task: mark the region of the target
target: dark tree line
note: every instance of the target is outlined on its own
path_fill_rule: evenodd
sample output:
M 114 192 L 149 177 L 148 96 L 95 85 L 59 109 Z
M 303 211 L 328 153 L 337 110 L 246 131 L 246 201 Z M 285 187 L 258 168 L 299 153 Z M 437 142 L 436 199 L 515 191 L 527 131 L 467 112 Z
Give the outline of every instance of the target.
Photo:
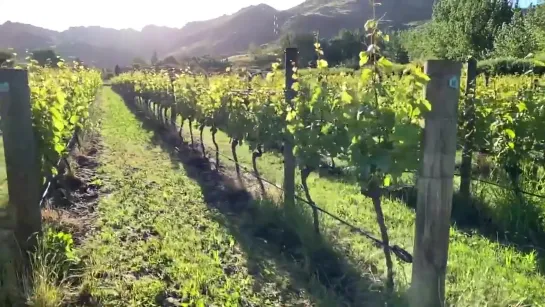
M 297 47 L 299 52 L 300 67 L 313 66 L 318 57 L 314 44 L 319 42 L 324 53 L 324 57 L 328 62 L 330 66 L 342 66 L 356 69 L 359 65 L 359 53 L 367 49 L 370 42 L 364 31 L 358 29 L 354 30 L 343 29 L 334 37 L 329 39 L 321 38 L 317 38 L 315 34 L 308 33 L 290 34 L 284 35 L 280 42 L 282 50 L 288 47 Z M 389 35 L 389 41 L 384 43 L 380 46 L 381 53 L 392 59 L 398 63 L 407 63 L 409 59 L 408 54 L 401 42 L 400 32 L 392 31 Z

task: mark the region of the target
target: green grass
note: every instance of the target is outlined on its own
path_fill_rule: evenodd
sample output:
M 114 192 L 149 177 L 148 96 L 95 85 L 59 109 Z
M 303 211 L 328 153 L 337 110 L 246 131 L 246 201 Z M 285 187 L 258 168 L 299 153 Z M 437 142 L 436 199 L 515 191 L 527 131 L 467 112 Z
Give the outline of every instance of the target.
M 475 233 L 470 235 L 457 230 L 454 226 L 451 232 L 447 286 L 447 294 L 448 302 L 456 306 L 544 306 L 545 294 L 542 287 L 545 279 L 538 271 L 538 260 L 535 252 L 523 253 L 512 247 L 501 245 Z M 311 195 L 318 205 L 352 223 L 374 232 L 379 237 L 373 206 L 370 200 L 360 195 L 358 186 L 349 180 L 330 179 L 314 174 L 309 177 L 308 183 Z M 322 216 L 321 223 L 323 231 L 336 248 L 346 254 L 360 273 L 369 274 L 369 263 L 376 265 L 381 273 L 385 271 L 383 252 L 376 248 L 366 239 L 353 233 L 329 218 Z M 398 201 L 384 199 L 383 208 L 390 236 L 392 242 L 401 246 L 412 252 L 415 214 L 413 210 Z M 282 159 L 274 154 L 265 154 L 258 162 L 258 168 L 263 177 L 267 178 L 281 186 L 282 175 Z M 411 272 L 411 265 L 397 263 L 395 268 L 397 291 L 401 293 L 405 292 L 410 284 Z M 230 154 L 229 138 L 220 132 L 216 137 L 222 154 Z M 251 152 L 243 145 L 237 151 L 239 160 L 246 165 L 251 165 Z M 209 148 L 213 148 L 210 132 L 206 130 L 203 141 Z M 223 158 L 222 163 L 233 165 Z
M 180 163 L 172 163 L 168 153 L 152 143 L 153 133 L 145 130 L 137 119 L 127 108 L 117 95 L 107 88 L 101 106 L 103 116 L 101 130 L 104 147 L 99 159 L 101 164 L 99 174 L 104 183 L 103 191 L 110 191 L 99 203 L 96 231 L 78 251 L 87 266 L 82 278 L 84 291 L 106 306 L 146 306 L 163 305 L 169 302 L 186 303 L 190 306 L 237 306 L 241 304 L 248 306 L 305 306 L 310 301 L 317 302 L 323 299 L 324 306 L 330 306 L 326 294 L 319 298 L 314 298 L 304 291 L 299 291 L 298 282 L 288 274 L 288 264 L 261 255 L 236 238 L 238 234 L 230 230 L 222 213 L 206 205 L 200 185 L 190 178 Z

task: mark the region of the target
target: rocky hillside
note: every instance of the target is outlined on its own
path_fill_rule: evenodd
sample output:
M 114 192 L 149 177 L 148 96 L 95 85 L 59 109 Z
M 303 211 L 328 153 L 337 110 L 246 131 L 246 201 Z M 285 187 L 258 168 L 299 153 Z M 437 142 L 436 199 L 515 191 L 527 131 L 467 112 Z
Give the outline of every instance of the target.
M 368 0 L 308 0 L 301 4 L 285 11 L 279 11 L 265 4 L 247 7 L 231 15 L 225 15 L 207 21 L 191 22 L 180 29 L 154 26 L 145 26 L 142 31 L 130 30 L 118 30 L 99 27 L 74 27 L 62 32 L 58 32 L 20 23 L 7 22 L 0 26 L 0 49 L 13 48 L 20 54 L 24 54 L 26 50 L 32 50 L 42 48 L 53 48 L 64 57 L 77 57 L 86 62 L 101 67 L 112 67 L 116 64 L 127 65 L 131 63 L 134 57 L 150 58 L 155 49 L 161 58 L 170 55 L 203 55 L 226 56 L 247 50 L 250 44 L 259 45 L 276 41 L 282 33 L 319 31 L 322 38 L 334 35 L 344 28 L 351 29 L 362 27 L 366 20 L 372 16 L 372 10 Z M 384 16 L 385 25 L 397 28 L 409 23 L 430 18 L 434 0 L 382 0 L 382 5 L 377 7 L 376 16 Z

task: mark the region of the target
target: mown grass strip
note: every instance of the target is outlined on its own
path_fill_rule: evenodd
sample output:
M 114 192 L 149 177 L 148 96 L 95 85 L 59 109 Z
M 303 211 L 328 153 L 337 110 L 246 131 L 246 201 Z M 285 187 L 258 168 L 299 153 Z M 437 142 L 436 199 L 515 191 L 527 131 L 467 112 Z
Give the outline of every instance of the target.
M 223 217 L 217 210 L 206 205 L 200 185 L 188 177 L 183 167 L 170 159 L 169 154 L 153 143 L 153 132 L 147 131 L 116 94 L 107 88 L 104 94 L 105 99 L 101 105 L 103 112 L 101 132 L 104 148 L 100 156 L 100 173 L 104 183 L 102 190 L 108 194 L 99 202 L 97 230 L 78 251 L 85 258 L 84 290 L 105 306 L 136 306 L 173 305 L 185 303 L 189 306 L 238 306 L 307 305 L 316 300 L 296 288 L 282 269 L 277 269 L 274 263 L 260 262 L 258 270 L 227 227 L 222 226 Z

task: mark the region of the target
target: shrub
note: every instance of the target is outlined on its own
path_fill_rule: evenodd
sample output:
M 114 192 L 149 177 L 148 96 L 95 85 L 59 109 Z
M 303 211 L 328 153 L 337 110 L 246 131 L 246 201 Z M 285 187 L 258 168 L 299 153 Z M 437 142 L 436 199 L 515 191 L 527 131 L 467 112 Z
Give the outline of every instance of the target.
M 545 74 L 545 66 L 544 66 L 541 58 L 533 59 L 523 59 L 507 57 L 499 58 L 485 60 L 478 63 L 478 73 L 481 74 L 483 73 L 491 75 L 505 75 L 524 74 L 529 71 L 531 71 L 536 74 Z

